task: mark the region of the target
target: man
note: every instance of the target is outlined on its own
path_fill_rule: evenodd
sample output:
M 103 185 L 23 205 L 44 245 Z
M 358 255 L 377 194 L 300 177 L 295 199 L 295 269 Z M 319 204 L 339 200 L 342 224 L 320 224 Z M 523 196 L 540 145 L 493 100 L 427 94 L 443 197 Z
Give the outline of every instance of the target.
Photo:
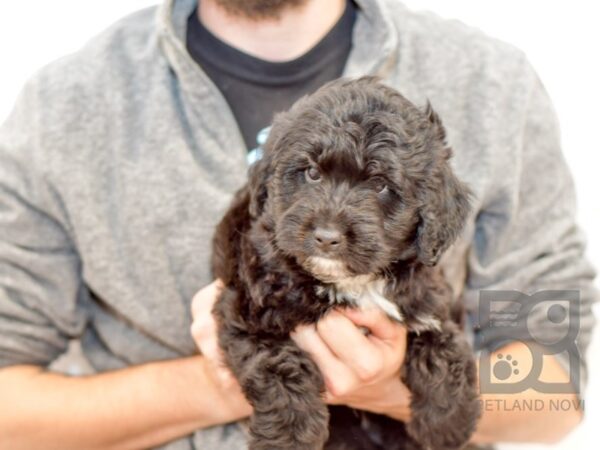
M 447 126 L 456 172 L 475 192 L 475 211 L 464 235 L 446 256 L 444 266 L 457 295 L 464 295 L 472 317 L 476 316 L 480 289 L 515 289 L 530 293 L 542 289 L 577 289 L 581 291 L 579 349 L 585 352 L 592 328 L 593 272 L 583 258 L 583 243 L 574 223 L 573 186 L 560 152 L 554 114 L 540 82 L 520 52 L 456 23 L 409 11 L 396 1 L 373 0 L 204 0 L 168 0 L 158 9 L 145 10 L 116 24 L 77 53 L 46 67 L 29 82 L 0 133 L 0 430 L 0 448 L 110 449 L 159 447 L 167 449 L 244 449 L 244 429 L 235 423 L 251 413 L 236 383 L 222 373 L 210 309 L 220 285 L 212 283 L 194 296 L 192 338 L 190 300 L 199 288 L 211 282 L 209 264 L 211 234 L 234 191 L 244 182 L 248 151 L 255 148 L 274 114 L 335 77 L 377 74 L 419 105 L 429 98 Z M 327 382 L 327 401 L 378 412 L 400 420 L 410 420 L 410 395 L 398 376 L 404 357 L 406 330 L 375 312 L 336 311 L 313 328 L 298 329 L 293 338 L 312 354 Z M 511 412 L 485 408 L 474 442 L 525 441 L 554 443 L 580 422 L 580 412 L 551 410 Z M 469 331 L 477 348 L 525 361 L 531 357 L 518 329 L 511 337 L 494 335 L 485 319 Z M 43 370 L 77 337 L 97 374 L 74 378 Z M 546 381 L 569 381 L 562 358 L 546 358 L 541 376 Z M 509 399 L 536 400 L 560 397 L 526 390 Z M 542 336 L 558 332 L 534 314 L 531 319 Z M 486 400 L 506 399 L 507 395 L 485 394 Z M 361 325 L 371 329 L 371 337 L 362 336 Z M 573 392 L 559 398 L 576 399 Z

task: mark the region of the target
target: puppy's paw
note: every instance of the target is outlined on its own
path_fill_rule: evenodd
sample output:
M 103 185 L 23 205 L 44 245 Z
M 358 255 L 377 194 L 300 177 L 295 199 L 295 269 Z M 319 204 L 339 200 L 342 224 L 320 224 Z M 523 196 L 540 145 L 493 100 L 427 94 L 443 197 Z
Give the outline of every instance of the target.
M 476 365 L 470 348 L 454 328 L 450 327 L 439 333 L 433 332 L 423 333 L 413 338 L 410 342 L 404 376 L 404 381 L 412 394 L 411 408 L 412 412 L 412 419 L 406 426 L 408 434 L 426 450 L 457 450 L 463 448 L 469 441 L 475 429 L 480 413 L 480 405 L 476 377 Z
M 321 450 L 324 448 L 322 444 L 316 446 L 305 444 L 293 443 L 288 446 L 281 446 L 280 442 L 275 443 L 260 441 L 250 441 L 248 448 L 250 450 Z
M 301 412 L 293 409 L 269 412 L 265 414 L 255 414 L 251 420 L 249 450 L 321 450 L 328 438 L 328 417 L 325 407 L 317 409 L 307 410 Z
M 254 359 L 253 371 L 247 371 L 242 379 L 241 387 L 255 409 L 250 419 L 250 450 L 321 450 L 328 437 L 329 412 L 321 396 L 324 389 L 324 382 L 316 364 L 291 341 L 285 344 L 274 343 L 264 351 L 257 354 Z
M 479 402 L 469 402 L 458 407 L 462 415 L 448 414 L 448 410 L 440 410 L 434 407 L 414 408 L 413 415 L 411 422 L 407 424 L 407 433 L 420 445 L 423 450 L 457 450 L 462 449 L 468 444 L 477 422 L 479 415 Z

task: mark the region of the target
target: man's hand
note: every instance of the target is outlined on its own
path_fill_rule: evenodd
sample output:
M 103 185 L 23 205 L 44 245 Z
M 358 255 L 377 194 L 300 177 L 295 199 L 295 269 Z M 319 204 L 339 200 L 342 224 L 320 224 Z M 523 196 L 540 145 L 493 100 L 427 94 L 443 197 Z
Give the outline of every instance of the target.
M 352 407 L 390 416 L 396 419 L 406 421 L 410 420 L 410 395 L 407 388 L 401 382 L 399 372 L 404 360 L 406 348 L 406 329 L 400 325 L 392 322 L 384 313 L 377 309 L 363 311 L 346 309 L 331 312 L 314 326 L 300 326 L 291 336 L 299 346 L 310 354 L 322 372 L 327 389 L 326 401 L 331 404 L 344 404 Z M 233 401 L 238 402 L 241 409 L 249 414 L 251 410 L 243 396 L 237 382 L 231 373 L 223 364 L 223 356 L 218 344 L 215 319 L 212 314 L 212 308 L 222 288 L 222 283 L 218 280 L 197 292 L 192 303 L 193 322 L 191 332 L 201 352 L 209 362 L 212 376 L 224 390 L 234 392 Z M 365 335 L 363 329 L 369 329 L 369 334 Z
M 192 301 L 192 313 L 193 321 L 191 327 L 191 333 L 200 351 L 207 362 L 208 374 L 221 391 L 227 394 L 227 402 L 239 418 L 245 417 L 251 414 L 252 409 L 246 400 L 236 379 L 224 365 L 222 352 L 218 343 L 216 323 L 212 313 L 212 308 L 223 288 L 223 284 L 219 279 L 197 292 Z
M 410 420 L 410 393 L 400 378 L 400 370 L 403 364 L 407 345 L 407 332 L 405 327 L 393 322 L 381 310 L 373 308 L 368 310 L 343 309 L 330 312 L 314 326 L 302 326 L 297 328 L 292 337 L 299 346 L 310 354 L 321 370 L 327 388 L 326 399 L 329 404 L 343 404 L 359 409 L 386 415 L 405 422 Z M 364 334 L 364 329 L 368 329 L 368 334 Z

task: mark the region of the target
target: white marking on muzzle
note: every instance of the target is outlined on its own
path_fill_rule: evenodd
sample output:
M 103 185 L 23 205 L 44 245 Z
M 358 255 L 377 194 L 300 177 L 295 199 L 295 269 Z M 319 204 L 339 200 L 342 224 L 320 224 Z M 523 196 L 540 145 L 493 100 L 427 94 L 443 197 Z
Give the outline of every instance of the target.
M 308 258 L 305 265 L 308 270 L 317 278 L 326 283 L 334 283 L 338 280 L 348 278 L 349 275 L 345 265 L 342 261 L 318 256 L 313 256 Z

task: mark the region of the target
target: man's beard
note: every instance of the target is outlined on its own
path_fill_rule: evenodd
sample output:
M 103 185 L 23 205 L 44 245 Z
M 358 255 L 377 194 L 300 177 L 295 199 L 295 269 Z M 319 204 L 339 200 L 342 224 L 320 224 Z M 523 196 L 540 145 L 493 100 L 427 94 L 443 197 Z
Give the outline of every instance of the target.
M 230 14 L 254 20 L 267 19 L 278 19 L 283 10 L 296 8 L 304 4 L 308 0 L 215 0 L 217 4 L 224 8 Z

